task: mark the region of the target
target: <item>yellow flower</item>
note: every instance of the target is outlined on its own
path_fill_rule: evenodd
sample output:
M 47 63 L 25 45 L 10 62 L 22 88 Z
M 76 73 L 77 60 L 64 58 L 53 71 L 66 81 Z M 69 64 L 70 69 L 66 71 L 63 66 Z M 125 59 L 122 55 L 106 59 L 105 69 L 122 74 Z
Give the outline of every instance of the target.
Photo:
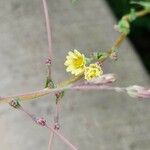
M 67 70 L 67 72 L 71 72 L 73 74 L 77 75 L 84 72 L 85 64 L 86 64 L 86 60 L 84 54 L 82 54 L 77 50 L 75 48 L 74 52 L 69 51 L 71 52 L 69 52 L 67 57 L 65 58 L 67 59 L 64 64 L 66 66 L 67 66 L 66 72 Z
M 91 64 L 87 67 L 86 67 L 84 72 L 85 78 L 86 80 L 90 80 L 103 74 L 103 72 L 100 66 L 96 64 Z

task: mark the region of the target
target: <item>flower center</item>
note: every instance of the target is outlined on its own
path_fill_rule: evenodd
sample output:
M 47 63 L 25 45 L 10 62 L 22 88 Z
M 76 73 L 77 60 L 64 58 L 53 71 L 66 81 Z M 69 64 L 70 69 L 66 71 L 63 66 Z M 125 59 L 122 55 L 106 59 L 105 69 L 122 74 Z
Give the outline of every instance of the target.
M 83 66 L 83 61 L 82 57 L 79 58 L 74 60 L 74 64 L 75 68 L 79 68 L 79 67 Z

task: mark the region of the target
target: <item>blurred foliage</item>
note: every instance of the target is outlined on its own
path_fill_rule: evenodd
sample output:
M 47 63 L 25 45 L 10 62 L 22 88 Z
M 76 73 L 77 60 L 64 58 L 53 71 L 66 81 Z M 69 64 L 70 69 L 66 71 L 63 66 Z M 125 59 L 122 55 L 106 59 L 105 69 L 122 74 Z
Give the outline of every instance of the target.
M 146 15 L 146 16 L 139 18 L 135 21 L 132 23 L 131 27 L 131 31 L 129 35 L 130 38 L 136 48 L 142 59 L 146 67 L 150 74 L 150 52 L 148 52 L 150 48 L 150 15 Z M 139 5 L 133 4 L 131 4 L 131 0 L 106 0 L 112 9 L 117 18 L 119 19 L 124 15 L 130 12 L 131 8 L 135 8 L 136 10 L 140 10 L 143 8 Z M 144 2 L 150 2 L 150 0 L 142 0 Z M 134 0 L 136 2 L 141 2 L 141 0 Z
M 119 19 L 124 15 L 128 13 L 129 13 L 131 8 L 136 8 L 136 10 L 140 10 L 142 7 L 138 5 L 134 4 L 130 4 L 131 1 L 129 0 L 107 0 L 105 1 L 109 1 L 108 2 L 113 10 L 114 10 L 114 12 L 118 19 Z M 149 18 L 150 16 L 148 15 L 146 16 L 145 16 L 141 18 L 136 20 L 133 24 L 133 26 L 144 28 L 150 31 L 150 18 Z M 132 34 L 133 33 L 137 33 L 136 30 L 133 30 Z M 142 1 L 149 2 L 150 2 L 150 0 L 144 0 Z

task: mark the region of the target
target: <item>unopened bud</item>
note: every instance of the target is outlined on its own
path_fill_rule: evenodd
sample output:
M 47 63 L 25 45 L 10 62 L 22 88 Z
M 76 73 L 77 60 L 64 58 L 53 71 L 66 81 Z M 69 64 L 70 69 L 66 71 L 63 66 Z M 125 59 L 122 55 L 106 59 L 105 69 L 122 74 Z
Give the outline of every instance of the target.
M 134 86 L 129 86 L 131 87 L 126 88 L 128 95 L 134 98 L 150 98 L 150 88 L 146 88 L 141 86 L 133 85 Z
M 54 125 L 54 129 L 57 130 L 61 129 L 60 128 L 60 124 L 59 123 L 55 123 Z
M 111 59 L 115 60 L 119 59 L 118 58 L 117 52 L 112 52 L 110 56 Z
M 86 82 L 93 84 L 104 84 L 111 83 L 115 81 L 116 81 L 116 77 L 115 74 L 105 74 L 103 75 L 88 81 Z
M 48 57 L 45 63 L 47 65 L 51 65 L 51 59 L 49 58 Z
M 37 120 L 36 118 L 36 122 L 38 125 L 45 126 L 46 124 L 46 120 L 43 118 L 38 118 Z

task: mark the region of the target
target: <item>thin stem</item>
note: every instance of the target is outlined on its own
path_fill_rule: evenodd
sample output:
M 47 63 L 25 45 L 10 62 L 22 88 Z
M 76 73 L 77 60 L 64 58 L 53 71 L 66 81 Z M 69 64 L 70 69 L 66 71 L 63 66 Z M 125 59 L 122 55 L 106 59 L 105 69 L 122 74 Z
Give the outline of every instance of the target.
M 71 84 L 79 80 L 79 78 L 80 80 L 82 76 L 74 76 L 76 77 L 71 77 L 71 78 L 60 83 L 56 86 L 57 88 L 49 89 L 51 88 L 45 88 L 41 90 L 28 93 L 16 95 L 15 96 L 11 96 L 1 97 L 0 99 L 0 103 L 2 103 L 9 102 L 12 98 L 16 99 L 17 98 L 24 101 L 27 100 L 31 100 L 36 99 L 43 96 L 48 95 L 50 93 L 63 90 L 64 88 L 65 86 L 65 88 L 69 86 Z
M 62 141 L 63 142 L 71 148 L 71 150 L 77 150 L 77 148 L 75 148 L 75 146 L 71 143 L 59 132 L 52 127 L 54 126 L 49 126 L 46 124 L 43 126 L 40 127 L 46 127 L 47 128 L 60 138 Z M 23 112 L 30 118 L 35 122 L 36 122 L 36 117 L 32 114 L 30 113 L 21 106 L 18 110 L 22 111 Z
M 59 128 L 60 127 L 56 127 L 56 125 L 59 125 L 59 119 L 60 105 L 60 101 L 58 101 L 58 104 L 57 102 L 54 114 L 54 125 L 53 125 L 55 130 L 57 130 L 58 132 Z M 49 143 L 48 150 L 51 150 L 52 144 L 52 142 L 54 138 L 54 133 L 52 132 L 53 133 L 49 133 L 51 134 L 49 139 Z
M 43 0 L 43 4 L 45 17 L 46 26 L 47 32 L 48 46 L 48 50 L 49 56 L 47 64 L 48 74 L 48 81 L 52 80 L 51 79 L 51 70 L 52 56 L 52 39 L 51 30 L 50 21 L 49 17 L 48 10 L 47 0 Z M 54 133 L 52 132 L 50 137 L 49 142 L 48 150 L 51 150 L 52 142 L 54 135 Z
M 104 61 L 110 56 L 114 49 L 118 49 L 128 34 L 124 33 L 121 33 L 114 43 L 112 47 L 108 50 L 108 57 L 103 60 Z M 150 11 L 143 9 L 145 10 L 143 10 L 136 12 L 136 17 L 141 17 L 148 14 L 149 12 L 150 14 Z M 129 14 L 126 15 L 125 14 L 123 18 L 127 20 L 129 19 Z
M 47 34 L 48 40 L 48 44 L 49 58 L 52 59 L 52 44 L 51 31 L 50 21 L 49 17 L 48 10 L 47 0 L 43 0 L 43 4 L 45 17 L 46 24 Z
M 63 136 L 59 133 L 61 132 L 59 132 L 52 127 L 50 126 L 46 126 L 46 127 L 56 134 L 63 142 L 71 148 L 71 150 L 77 150 L 77 148 L 71 143 Z
M 46 27 L 47 33 L 48 45 L 48 49 L 49 57 L 47 61 L 48 61 L 47 67 L 48 71 L 48 81 L 52 80 L 51 79 L 51 70 L 52 56 L 52 37 L 51 30 L 50 21 L 49 17 L 48 10 L 47 0 L 43 0 L 43 4 L 45 17 Z
M 68 89 L 73 90 L 86 90 L 84 91 L 89 90 L 113 90 L 117 92 L 125 92 L 126 90 L 126 88 L 124 87 L 114 87 L 106 85 L 84 85 L 80 86 L 77 86 L 71 87 Z
M 125 33 L 121 33 L 114 43 L 110 50 L 108 50 L 108 54 L 111 54 L 113 50 L 114 49 L 118 49 L 126 37 L 128 35 Z
M 51 150 L 52 146 L 52 142 L 54 137 L 54 132 L 50 132 L 51 134 L 49 140 L 48 150 Z
M 145 9 L 142 10 L 135 13 L 136 17 L 141 17 L 146 15 L 150 13 L 150 11 Z M 128 15 L 124 15 L 123 18 L 128 20 L 129 19 L 129 15 L 131 14 L 126 14 Z
M 145 9 L 144 10 L 137 12 L 136 15 L 137 17 L 141 17 L 147 15 L 149 12 L 150 14 L 150 11 Z

